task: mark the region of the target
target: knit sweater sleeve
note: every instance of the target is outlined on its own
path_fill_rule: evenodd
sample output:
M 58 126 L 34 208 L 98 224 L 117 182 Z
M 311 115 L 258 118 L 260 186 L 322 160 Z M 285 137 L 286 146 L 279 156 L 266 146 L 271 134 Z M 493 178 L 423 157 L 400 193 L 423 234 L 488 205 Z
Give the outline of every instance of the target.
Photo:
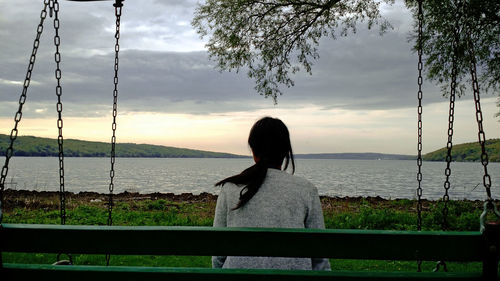
M 223 187 L 221 191 L 219 194 L 217 201 L 213 227 L 227 227 L 227 204 L 226 195 Z M 227 257 L 225 256 L 213 256 L 212 259 L 212 267 L 215 268 L 222 268 Z
M 324 219 L 322 210 L 321 203 L 317 189 L 313 186 L 310 196 L 311 202 L 309 206 L 307 216 L 304 224 L 306 228 L 321 229 L 325 229 Z M 328 258 L 312 258 L 312 270 L 331 270 L 331 267 Z

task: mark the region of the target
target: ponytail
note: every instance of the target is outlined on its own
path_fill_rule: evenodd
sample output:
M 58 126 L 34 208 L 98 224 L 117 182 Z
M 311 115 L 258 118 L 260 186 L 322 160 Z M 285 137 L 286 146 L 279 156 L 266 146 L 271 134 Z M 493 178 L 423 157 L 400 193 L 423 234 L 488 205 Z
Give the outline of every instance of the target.
M 241 190 L 238 204 L 231 210 L 235 210 L 246 204 L 257 192 L 263 183 L 267 174 L 267 170 L 268 168 L 263 161 L 259 161 L 259 162 L 248 168 L 239 174 L 225 179 L 215 184 L 217 186 L 222 186 L 226 183 L 229 182 L 233 183 L 237 185 L 245 185 Z

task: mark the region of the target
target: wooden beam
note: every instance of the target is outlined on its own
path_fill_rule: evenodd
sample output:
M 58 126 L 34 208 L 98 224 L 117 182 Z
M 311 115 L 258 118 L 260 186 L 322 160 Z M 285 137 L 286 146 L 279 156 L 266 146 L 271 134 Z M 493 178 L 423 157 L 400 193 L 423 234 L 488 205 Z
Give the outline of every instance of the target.
M 411 260 L 482 261 L 483 236 L 478 232 L 433 232 L 358 230 L 269 229 L 263 228 L 226 228 L 196 227 L 102 226 L 43 225 L 25 224 L 4 224 L 0 230 L 1 252 L 27 252 L 89 254 L 123 254 L 140 255 L 144 254 L 159 255 L 185 255 L 204 256 L 219 255 L 303 257 L 323 257 L 343 259 Z

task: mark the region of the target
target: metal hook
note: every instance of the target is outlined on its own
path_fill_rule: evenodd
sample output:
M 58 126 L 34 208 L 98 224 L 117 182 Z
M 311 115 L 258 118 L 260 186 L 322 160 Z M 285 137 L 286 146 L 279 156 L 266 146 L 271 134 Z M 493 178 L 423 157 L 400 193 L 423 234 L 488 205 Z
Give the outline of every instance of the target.
M 492 210 L 495 215 L 500 219 L 500 213 L 497 208 L 497 207 L 493 201 L 494 200 L 489 200 L 484 203 L 484 209 L 480 217 L 480 232 L 483 233 L 485 229 L 486 218 L 489 210 Z
M 436 268 L 432 271 L 435 272 L 439 272 L 440 267 L 443 266 L 443 270 L 444 272 L 448 272 L 447 266 L 445 261 L 438 261 L 436 265 Z
M 68 256 L 68 260 L 61 260 L 60 258 L 62 254 L 60 252 L 57 256 L 57 261 L 52 264 L 55 265 L 73 265 L 73 261 L 72 256 L 71 254 L 65 254 Z

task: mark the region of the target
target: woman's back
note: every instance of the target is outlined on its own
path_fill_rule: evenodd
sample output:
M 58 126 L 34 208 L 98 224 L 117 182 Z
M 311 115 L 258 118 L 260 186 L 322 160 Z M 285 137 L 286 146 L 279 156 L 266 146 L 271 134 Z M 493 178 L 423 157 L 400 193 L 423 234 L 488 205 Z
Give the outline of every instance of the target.
M 226 184 L 222 189 L 218 203 L 218 209 L 215 215 L 217 224 L 220 219 L 227 217 L 226 221 L 220 221 L 221 226 L 234 227 L 265 227 L 288 228 L 306 228 L 311 227 L 310 223 L 315 222 L 319 228 L 324 227 L 322 222 L 323 218 L 321 210 L 312 210 L 320 206 L 316 187 L 306 180 L 279 170 L 270 168 L 268 169 L 266 178 L 259 190 L 249 202 L 239 209 L 231 210 L 238 204 L 241 187 L 231 184 Z M 321 217 L 309 217 L 320 213 Z
M 316 187 L 306 180 L 279 170 L 270 168 L 263 183 L 253 198 L 240 208 L 233 210 L 239 201 L 241 187 L 233 184 L 225 184 L 220 193 L 215 214 L 214 227 L 263 227 L 286 228 L 324 228 L 324 224 L 320 201 Z M 295 258 L 263 257 L 213 257 L 213 267 L 236 268 L 258 268 L 320 270 L 329 269 L 329 262 L 325 259 Z

